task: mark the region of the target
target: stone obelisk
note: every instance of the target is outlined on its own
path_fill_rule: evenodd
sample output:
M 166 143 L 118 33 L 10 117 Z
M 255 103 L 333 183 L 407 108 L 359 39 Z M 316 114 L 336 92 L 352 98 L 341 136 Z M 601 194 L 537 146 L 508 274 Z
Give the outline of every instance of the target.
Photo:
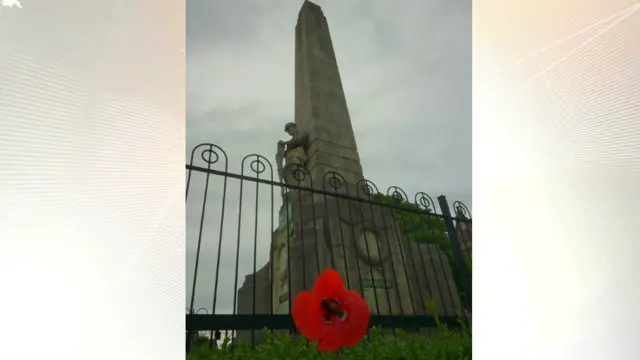
M 339 72 L 338 65 L 329 30 L 327 20 L 319 6 L 309 1 L 305 1 L 300 10 L 295 31 L 295 122 L 298 127 L 309 134 L 309 142 L 307 167 L 315 182 L 319 182 L 323 175 L 330 171 L 337 171 L 350 182 L 355 183 L 364 177 L 357 149 L 356 141 Z
M 292 298 L 300 291 L 311 287 L 319 271 L 330 266 L 341 273 L 348 287 L 362 292 L 373 313 L 411 313 L 412 305 L 408 297 L 410 282 L 415 282 L 415 278 L 393 276 L 402 270 L 404 249 L 398 238 L 393 216 L 390 212 L 338 198 L 320 196 L 305 192 L 289 191 L 280 214 L 281 227 L 274 237 L 274 312 L 287 313 Z M 362 190 L 364 177 L 350 116 L 327 21 L 320 7 L 313 2 L 305 1 L 300 9 L 295 30 L 295 124 L 287 124 L 285 130 L 295 139 L 305 139 L 295 144 L 304 143 L 305 155 L 291 156 L 285 164 L 303 164 L 304 170 L 313 181 L 302 185 L 354 196 L 366 196 Z M 329 178 L 338 173 L 339 189 L 330 187 Z M 285 176 L 286 181 L 295 183 L 292 176 Z

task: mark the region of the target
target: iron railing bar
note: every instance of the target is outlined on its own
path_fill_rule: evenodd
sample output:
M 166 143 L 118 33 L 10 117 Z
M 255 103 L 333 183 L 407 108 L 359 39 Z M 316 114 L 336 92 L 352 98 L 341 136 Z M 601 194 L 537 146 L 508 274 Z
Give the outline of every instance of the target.
M 236 179 L 256 182 L 264 184 L 282 187 L 290 189 L 304 191 L 317 194 L 336 197 L 348 200 L 361 202 L 397 210 L 416 214 L 436 216 L 442 218 L 449 218 L 456 221 L 465 221 L 470 222 L 469 219 L 459 219 L 453 216 L 448 216 L 434 212 L 432 213 L 422 210 L 375 201 L 323 190 L 273 181 L 227 172 L 190 165 L 186 165 L 186 170 L 193 170 L 205 173 L 214 174 Z
M 273 330 L 285 330 L 295 326 L 290 315 L 240 314 L 218 314 L 214 315 L 200 314 L 186 315 L 186 330 L 191 331 L 232 330 L 260 330 L 266 327 Z M 438 327 L 434 316 L 412 316 L 390 315 L 374 315 L 370 317 L 369 328 L 373 327 L 398 328 L 429 327 Z M 457 328 L 461 327 L 458 317 L 446 316 L 437 318 L 441 324 L 446 324 L 448 328 Z

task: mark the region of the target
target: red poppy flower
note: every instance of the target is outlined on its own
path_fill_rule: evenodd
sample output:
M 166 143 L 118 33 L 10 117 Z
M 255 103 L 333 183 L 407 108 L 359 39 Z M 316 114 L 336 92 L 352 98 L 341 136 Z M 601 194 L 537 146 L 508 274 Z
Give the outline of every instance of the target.
M 312 291 L 303 291 L 295 297 L 292 308 L 292 315 L 299 332 L 312 341 L 318 341 L 318 349 L 325 351 L 336 351 L 341 347 L 354 346 L 366 335 L 370 317 L 370 312 L 366 303 L 360 295 L 354 291 L 346 290 L 342 279 L 338 272 L 332 269 L 326 269 L 319 275 L 314 284 Z

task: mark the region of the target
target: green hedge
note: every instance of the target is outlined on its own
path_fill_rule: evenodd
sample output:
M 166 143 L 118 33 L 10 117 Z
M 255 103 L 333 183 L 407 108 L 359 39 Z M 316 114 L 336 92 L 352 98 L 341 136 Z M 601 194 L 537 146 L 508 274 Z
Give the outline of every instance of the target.
M 253 347 L 247 344 L 241 344 L 231 351 L 228 340 L 223 344 L 222 349 L 209 349 L 209 344 L 203 344 L 193 349 L 191 353 L 187 355 L 186 360 L 208 360 L 212 359 L 229 360 L 233 359 L 242 360 L 276 359 L 283 360 L 308 360 L 337 358 L 341 359 L 410 360 L 471 360 L 471 336 L 467 333 L 450 331 L 429 337 L 411 334 L 397 330 L 397 337 L 387 336 L 382 336 L 380 329 L 372 329 L 371 341 L 364 340 L 353 348 L 344 349 L 341 354 L 323 353 L 316 350 L 314 344 L 309 344 L 303 339 L 293 339 L 287 335 L 275 338 L 267 330 L 266 343 Z
M 191 353 L 187 355 L 187 360 L 229 360 L 233 359 L 242 360 L 306 360 L 338 358 L 347 360 L 351 359 L 392 360 L 471 360 L 471 333 L 465 326 L 460 330 L 455 331 L 447 329 L 445 325 L 440 325 L 438 332 L 430 336 L 408 333 L 398 329 L 395 336 L 383 336 L 381 328 L 372 328 L 371 333 L 371 341 L 364 340 L 354 347 L 345 349 L 339 355 L 334 353 L 323 353 L 316 350 L 314 344 L 310 344 L 304 339 L 294 339 L 287 334 L 276 337 L 269 331 L 264 330 L 266 343 L 253 347 L 248 344 L 241 344 L 231 350 L 229 339 L 225 339 L 220 349 L 210 349 L 208 344 L 201 344 L 193 348 Z

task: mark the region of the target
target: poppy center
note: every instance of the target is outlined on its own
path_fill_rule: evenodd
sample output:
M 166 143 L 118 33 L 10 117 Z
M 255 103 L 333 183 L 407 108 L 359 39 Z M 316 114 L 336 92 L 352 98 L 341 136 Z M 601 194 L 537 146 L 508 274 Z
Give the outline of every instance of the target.
M 342 310 L 339 302 L 335 299 L 323 299 L 322 303 L 322 307 L 324 311 L 324 318 L 327 322 L 331 322 L 333 320 L 338 319 L 342 320 L 346 317 L 346 312 Z

